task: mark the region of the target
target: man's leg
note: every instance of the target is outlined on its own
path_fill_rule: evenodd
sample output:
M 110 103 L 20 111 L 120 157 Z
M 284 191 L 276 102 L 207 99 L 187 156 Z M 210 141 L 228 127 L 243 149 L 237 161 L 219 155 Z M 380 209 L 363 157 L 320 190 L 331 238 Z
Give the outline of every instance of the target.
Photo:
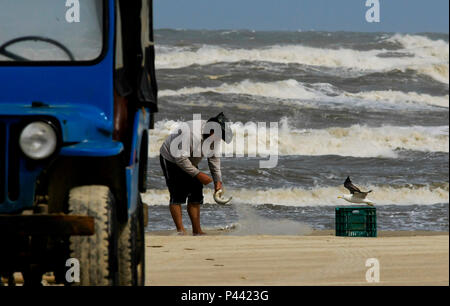
M 187 195 L 183 187 L 180 183 L 180 174 L 183 175 L 182 170 L 177 166 L 167 161 L 160 155 L 160 161 L 161 167 L 163 171 L 169 191 L 170 195 L 170 201 L 169 208 L 178 233 L 186 234 L 186 231 L 183 225 L 182 216 L 181 203 L 185 203 Z
M 179 204 L 170 204 L 169 206 L 172 217 L 174 222 L 176 226 L 177 232 L 184 234 L 186 234 L 186 231 L 183 224 L 182 215 L 181 205 Z
M 196 235 L 202 235 L 206 234 L 201 230 L 200 219 L 200 204 L 196 203 L 188 203 L 187 208 L 187 209 L 192 225 L 193 234 Z

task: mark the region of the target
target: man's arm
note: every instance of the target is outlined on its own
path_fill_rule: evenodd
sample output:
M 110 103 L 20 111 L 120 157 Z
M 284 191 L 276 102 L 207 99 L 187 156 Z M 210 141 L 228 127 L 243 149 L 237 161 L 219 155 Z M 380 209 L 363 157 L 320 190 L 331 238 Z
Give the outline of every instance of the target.
M 180 168 L 191 176 L 197 178 L 202 184 L 207 185 L 212 182 L 212 180 L 207 174 L 203 173 L 196 167 L 192 164 L 188 157 L 182 157 L 184 156 L 175 158 L 175 162 Z
M 174 158 L 175 162 L 180 168 L 191 176 L 193 177 L 197 176 L 200 172 L 200 170 L 192 164 L 188 157 L 182 156 Z
M 209 158 L 208 159 L 208 165 L 212 175 L 214 181 L 215 189 L 216 190 L 218 190 L 222 188 L 222 184 L 221 165 L 220 158 L 218 157 L 211 157 Z

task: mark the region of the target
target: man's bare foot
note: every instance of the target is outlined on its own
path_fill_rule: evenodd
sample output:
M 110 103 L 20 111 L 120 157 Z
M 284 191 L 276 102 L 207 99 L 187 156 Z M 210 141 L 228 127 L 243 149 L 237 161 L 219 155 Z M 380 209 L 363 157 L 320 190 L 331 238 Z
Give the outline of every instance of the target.
M 193 231 L 193 236 L 201 236 L 206 235 L 208 234 L 202 231 L 199 231 L 201 232 L 195 233 Z
M 183 236 L 188 235 L 187 231 L 185 230 L 180 230 L 182 231 L 177 231 L 177 235 Z

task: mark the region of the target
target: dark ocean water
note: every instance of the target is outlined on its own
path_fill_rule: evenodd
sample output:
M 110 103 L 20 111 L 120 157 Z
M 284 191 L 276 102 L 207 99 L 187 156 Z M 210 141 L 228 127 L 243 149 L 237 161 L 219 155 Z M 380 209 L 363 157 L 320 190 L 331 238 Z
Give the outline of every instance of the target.
M 233 205 L 223 206 L 213 204 L 211 186 L 205 190 L 205 203 L 202 212 L 202 222 L 207 228 L 246 227 L 248 233 L 263 233 L 296 234 L 305 228 L 330 229 L 334 227 L 334 207 L 349 204 L 336 198 L 347 191 L 341 186 L 345 176 L 350 175 L 355 184 L 374 191 L 371 197 L 377 203 L 379 230 L 448 230 L 449 182 L 449 126 L 448 35 L 428 33 L 411 35 L 382 33 L 312 32 L 198 31 L 165 29 L 156 31 L 157 56 L 156 60 L 160 111 L 156 116 L 156 126 L 150 137 L 149 190 L 143 197 L 150 206 L 149 230 L 174 229 L 167 206 L 168 195 L 157 158 L 160 145 L 180 121 L 192 120 L 192 114 L 200 114 L 206 119 L 222 111 L 234 122 L 233 129 L 236 133 L 243 130 L 249 122 L 278 122 L 279 129 L 276 141 L 279 153 L 277 167 L 270 169 L 259 169 L 259 161 L 267 158 L 260 155 L 222 158 L 222 171 L 227 193 L 233 196 Z M 251 132 L 247 131 L 247 153 L 260 153 L 250 140 Z M 204 161 L 199 167 L 208 171 Z

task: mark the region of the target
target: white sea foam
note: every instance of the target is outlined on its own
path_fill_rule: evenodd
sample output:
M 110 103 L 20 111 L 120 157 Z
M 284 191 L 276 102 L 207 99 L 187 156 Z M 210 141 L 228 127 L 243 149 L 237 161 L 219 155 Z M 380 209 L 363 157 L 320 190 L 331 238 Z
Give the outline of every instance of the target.
M 288 64 L 293 63 L 314 66 L 322 66 L 332 68 L 341 68 L 353 70 L 388 71 L 395 69 L 401 70 L 414 69 L 444 83 L 449 83 L 448 69 L 449 63 L 449 44 L 441 40 L 435 41 L 422 36 L 414 35 L 394 35 L 386 40 L 400 44 L 405 48 L 397 51 L 413 55 L 413 57 L 408 56 L 402 57 L 386 57 L 381 55 L 391 51 L 385 50 L 375 50 L 361 51 L 349 49 L 326 49 L 310 47 L 299 45 L 277 45 L 256 49 L 234 49 L 211 45 L 204 45 L 196 51 L 176 48 L 171 51 L 157 52 L 156 67 L 160 69 L 173 69 L 185 67 L 192 65 L 206 65 L 224 62 L 231 63 L 245 61 L 259 61 Z
M 222 62 L 261 61 L 279 63 L 292 63 L 316 66 L 336 67 L 375 70 L 386 69 L 409 64 L 412 62 L 411 58 L 391 58 L 377 57 L 382 51 L 378 50 L 362 51 L 347 49 L 324 49 L 309 47 L 298 45 L 288 45 L 284 46 L 280 45 L 257 49 L 229 49 L 218 46 L 206 45 L 194 51 L 162 53 L 157 56 L 157 68 L 174 69 L 189 66 L 194 64 L 201 65 L 207 65 Z
M 256 205 L 265 204 L 269 204 L 291 206 L 319 206 L 352 205 L 336 197 L 349 192 L 342 186 L 338 187 L 320 187 L 312 189 L 290 188 L 260 189 L 228 189 L 226 193 L 233 196 L 233 203 L 237 204 L 251 204 Z M 449 202 L 449 190 L 447 186 L 432 188 L 427 186 L 421 187 L 408 187 L 394 188 L 386 186 L 367 186 L 366 189 L 374 189 L 369 198 L 374 201 L 377 205 L 388 205 L 392 204 L 397 205 L 429 205 Z M 143 201 L 150 205 L 167 205 L 169 202 L 169 192 L 165 190 L 150 190 L 143 195 Z M 214 204 L 211 189 L 205 189 L 205 203 Z
M 449 57 L 449 45 L 447 41 L 441 40 L 433 40 L 428 38 L 424 36 L 416 35 L 411 35 L 407 34 L 405 35 L 401 34 L 397 34 L 385 40 L 387 41 L 396 42 L 402 45 L 404 49 L 412 51 L 416 54 L 425 55 L 438 58 L 444 61 L 448 61 Z
M 421 94 L 414 92 L 409 92 L 407 93 L 399 91 L 371 91 L 355 93 L 344 93 L 338 97 L 344 98 L 347 97 L 354 98 L 359 100 L 383 102 L 389 102 L 397 105 L 401 103 L 405 103 L 409 104 L 411 103 L 416 104 L 436 106 L 448 108 L 449 106 L 449 95 L 443 96 L 434 96 L 426 94 Z
M 274 82 L 254 82 L 247 80 L 237 83 L 229 84 L 225 83 L 216 87 L 194 87 L 184 88 L 177 90 L 162 90 L 158 93 L 160 97 L 169 96 L 183 95 L 196 94 L 208 92 L 214 92 L 224 94 L 241 94 L 272 97 L 286 99 L 298 99 L 313 100 L 325 95 L 313 90 L 308 90 L 303 84 L 296 81 L 296 80 L 291 79 L 289 80 Z
M 430 106 L 449 107 L 449 96 L 433 96 L 426 94 L 420 94 L 415 92 L 387 91 L 370 91 L 355 93 L 351 93 L 343 91 L 327 83 L 306 84 L 292 79 L 273 82 L 253 82 L 249 80 L 230 84 L 224 83 L 222 85 L 214 87 L 186 87 L 176 90 L 160 90 L 159 97 L 199 94 L 209 92 L 224 94 L 236 94 L 260 96 L 282 99 L 290 99 L 302 101 L 313 101 L 330 102 L 342 104 L 347 104 L 353 108 L 356 103 L 362 103 L 375 108 L 379 106 L 399 107 L 399 108 L 412 106 L 411 104 Z
M 287 119 L 283 118 L 279 123 L 278 136 L 274 136 L 270 139 L 258 139 L 256 130 L 247 129 L 241 124 L 235 123 L 231 126 L 234 134 L 244 134 L 246 140 L 243 148 L 233 143 L 224 146 L 224 152 L 243 152 L 248 156 L 270 154 L 270 147 L 276 142 L 278 143 L 279 155 L 335 155 L 359 157 L 379 157 L 396 158 L 399 150 L 411 150 L 429 152 L 449 152 L 449 131 L 448 126 L 428 127 L 413 126 L 409 127 L 386 126 L 378 127 L 370 127 L 359 125 L 355 125 L 346 128 L 338 127 L 323 129 L 296 129 L 291 127 Z M 168 135 L 176 130 L 179 122 L 169 120 L 157 121 L 154 128 L 150 134 L 150 156 L 157 156 L 162 143 Z
M 424 36 L 416 35 L 403 35 L 397 34 L 386 40 L 388 41 L 400 43 L 407 51 L 415 55 L 413 62 L 415 65 L 408 66 L 408 68 L 416 70 L 420 73 L 427 75 L 443 83 L 449 83 L 449 44 L 443 40 L 432 40 Z

